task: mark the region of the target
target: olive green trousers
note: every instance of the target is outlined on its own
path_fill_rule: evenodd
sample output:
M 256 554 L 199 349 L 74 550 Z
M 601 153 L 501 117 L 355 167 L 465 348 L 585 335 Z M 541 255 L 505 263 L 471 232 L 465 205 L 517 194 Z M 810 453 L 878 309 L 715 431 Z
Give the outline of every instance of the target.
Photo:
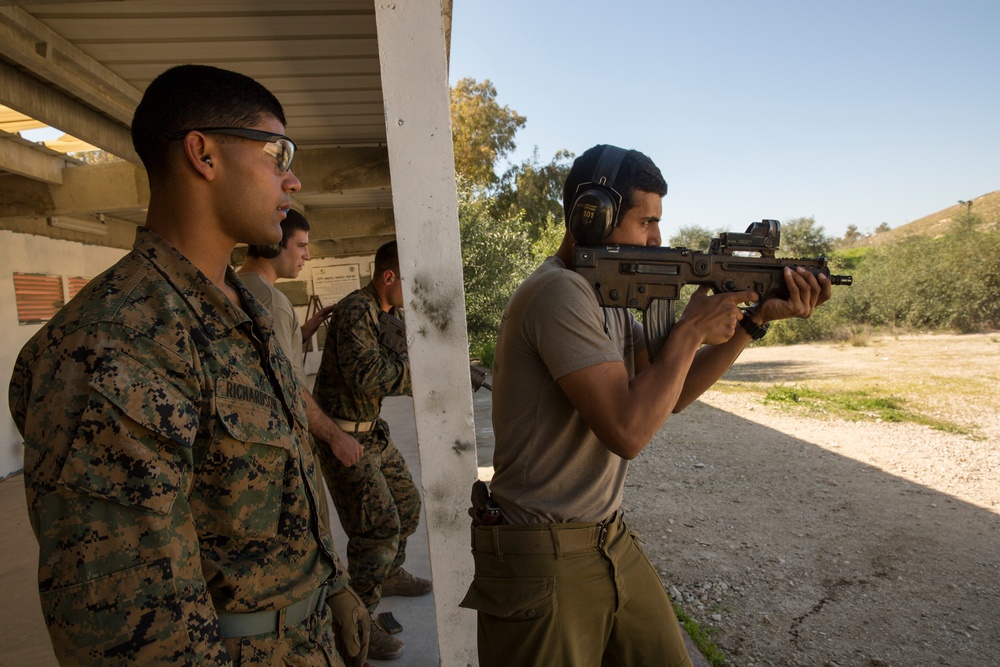
M 478 652 L 480 667 L 532 666 L 613 667 L 688 667 L 692 666 L 673 608 L 660 579 L 639 544 L 618 515 L 601 524 L 584 523 L 473 527 L 474 581 L 461 605 L 478 611 Z

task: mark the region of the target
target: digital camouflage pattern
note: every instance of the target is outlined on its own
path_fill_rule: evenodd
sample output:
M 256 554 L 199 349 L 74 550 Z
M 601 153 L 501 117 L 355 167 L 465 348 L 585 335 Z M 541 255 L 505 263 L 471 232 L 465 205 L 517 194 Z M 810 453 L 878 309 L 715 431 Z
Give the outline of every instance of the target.
M 337 303 L 328 322 L 329 328 L 313 393 L 320 405 L 330 416 L 351 421 L 374 421 L 378 419 L 382 403 L 386 396 L 412 395 L 409 364 L 399 355 L 379 343 L 378 315 L 381 309 L 379 297 L 372 283 L 350 293 Z M 393 312 L 399 318 L 403 313 Z
M 17 360 L 9 391 L 11 411 L 25 441 L 25 486 L 30 519 L 40 547 L 38 581 L 44 615 L 58 660 L 71 664 L 231 664 L 230 648 L 246 657 L 243 664 L 272 664 L 275 655 L 293 665 L 335 665 L 329 613 L 317 614 L 296 630 L 222 642 L 215 612 L 245 612 L 280 609 L 301 599 L 329 579 L 335 591 L 347 584 L 329 534 L 318 522 L 315 464 L 306 441 L 305 405 L 287 358 L 275 346 L 267 313 L 230 270 L 226 282 L 239 293 L 249 315 L 237 307 L 186 259 L 152 231 L 139 228 L 133 251 L 86 287 L 27 343 Z
M 275 341 L 291 362 L 294 373 L 304 390 L 307 386 L 307 378 L 304 367 L 302 332 L 293 306 L 290 300 L 260 274 L 252 272 L 244 272 L 236 274 L 246 287 L 269 312 Z M 329 505 L 325 502 L 325 493 L 319 488 L 319 510 L 322 523 L 330 531 Z M 314 458 L 321 449 L 310 432 L 308 440 Z M 322 449 L 330 449 L 324 442 Z
M 375 610 L 381 597 L 380 585 L 390 570 L 404 563 L 407 538 L 415 531 L 419 521 L 420 497 L 404 459 L 390 438 L 389 426 L 378 416 L 385 396 L 412 395 L 409 364 L 396 353 L 379 343 L 379 298 L 373 284 L 344 296 L 333 311 L 314 390 L 314 399 L 329 416 L 350 421 L 377 421 L 373 431 L 353 434 L 364 448 L 363 457 L 352 467 L 344 467 L 327 448 L 320 448 L 321 465 L 348 540 L 347 553 L 351 584 L 371 612 Z

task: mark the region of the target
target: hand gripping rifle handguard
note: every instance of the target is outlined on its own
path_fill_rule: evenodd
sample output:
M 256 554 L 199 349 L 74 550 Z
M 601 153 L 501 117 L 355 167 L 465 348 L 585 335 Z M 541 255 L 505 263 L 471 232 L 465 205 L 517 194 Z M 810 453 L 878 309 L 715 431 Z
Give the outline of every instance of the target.
M 650 361 L 658 354 L 675 320 L 674 305 L 684 285 L 708 285 L 715 293 L 754 290 L 760 297 L 760 302 L 773 297 L 788 298 L 783 270 L 786 266 L 808 268 L 814 275 L 825 274 L 833 285 L 852 285 L 853 277 L 849 275 L 831 275 L 826 258 L 777 258 L 773 255 L 779 246 L 781 226 L 777 220 L 766 220 L 751 223 L 745 233 L 722 233 L 711 242 L 708 252 L 694 251 L 684 247 L 673 248 L 615 245 L 591 247 L 577 246 L 575 253 L 575 270 L 592 284 L 601 307 L 639 308 L 643 313 L 643 325 Z

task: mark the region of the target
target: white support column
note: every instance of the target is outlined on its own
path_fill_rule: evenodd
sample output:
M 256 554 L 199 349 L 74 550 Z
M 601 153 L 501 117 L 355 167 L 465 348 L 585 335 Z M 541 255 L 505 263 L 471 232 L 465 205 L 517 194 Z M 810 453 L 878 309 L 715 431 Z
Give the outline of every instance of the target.
M 441 0 L 375 0 L 393 201 L 403 281 L 419 455 L 431 561 L 441 666 L 452 667 L 477 666 L 475 613 L 458 607 L 472 578 L 473 567 L 469 543 L 469 493 L 477 471 L 460 242 L 449 104 L 450 99 Z

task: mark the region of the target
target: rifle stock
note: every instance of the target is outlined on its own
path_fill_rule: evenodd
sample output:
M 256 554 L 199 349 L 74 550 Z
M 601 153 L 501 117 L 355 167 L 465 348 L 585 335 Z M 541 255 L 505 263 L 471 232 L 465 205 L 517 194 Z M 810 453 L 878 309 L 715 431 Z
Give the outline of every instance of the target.
M 760 301 L 773 297 L 786 298 L 788 294 L 783 273 L 784 267 L 805 267 L 814 273 L 827 275 L 833 285 L 852 285 L 853 277 L 849 275 L 832 275 L 825 256 L 814 258 L 775 258 L 774 253 L 780 243 L 780 224 L 775 219 L 751 223 L 745 233 L 722 233 L 712 241 L 708 252 L 694 251 L 684 247 L 672 248 L 617 245 L 576 248 L 574 269 L 591 284 L 601 306 L 639 309 L 643 312 L 643 324 L 650 361 L 654 359 L 661 348 L 675 320 L 674 305 L 684 285 L 708 285 L 715 293 L 754 290 L 760 297 Z

